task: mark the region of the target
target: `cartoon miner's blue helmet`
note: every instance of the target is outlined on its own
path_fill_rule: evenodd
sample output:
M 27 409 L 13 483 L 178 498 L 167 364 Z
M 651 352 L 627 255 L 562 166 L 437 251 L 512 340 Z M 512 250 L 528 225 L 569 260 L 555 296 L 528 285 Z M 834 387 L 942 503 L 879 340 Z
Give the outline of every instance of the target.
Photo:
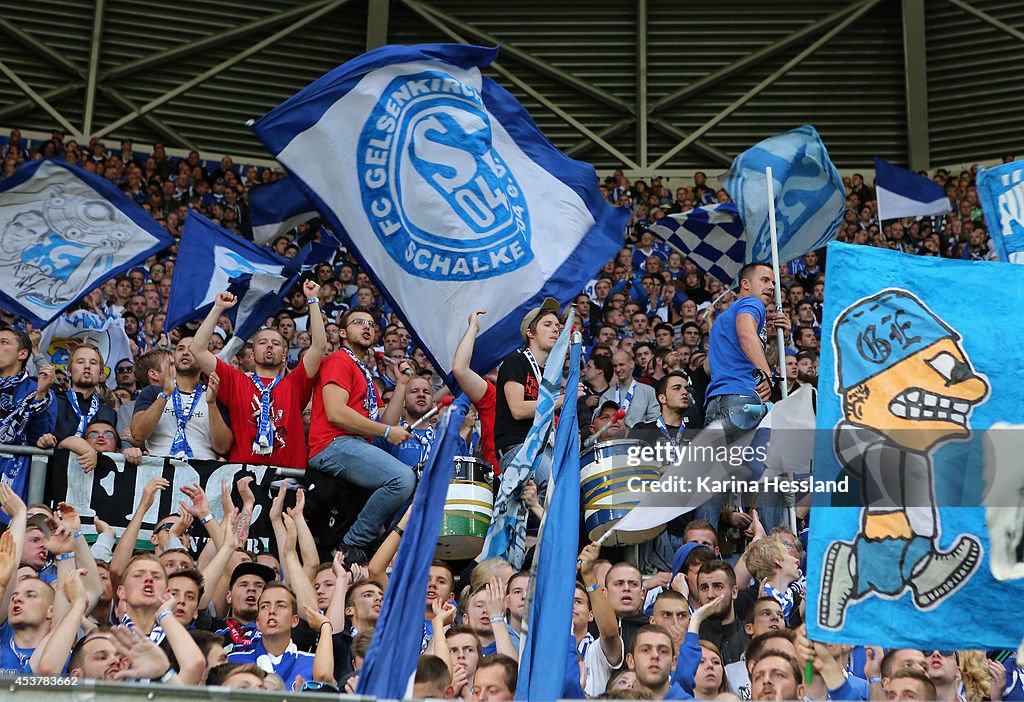
M 833 336 L 837 356 L 838 390 L 844 392 L 864 382 L 944 338 L 951 338 L 958 343 L 962 337 L 932 312 L 913 294 L 905 290 L 890 288 L 857 302 L 845 310 L 836 321 Z

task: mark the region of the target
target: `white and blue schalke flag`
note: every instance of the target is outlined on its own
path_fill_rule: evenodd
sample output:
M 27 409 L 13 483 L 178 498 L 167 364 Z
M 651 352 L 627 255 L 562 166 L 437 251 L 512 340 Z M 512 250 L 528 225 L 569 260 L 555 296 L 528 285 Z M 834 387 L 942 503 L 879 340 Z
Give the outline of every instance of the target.
M 831 162 L 825 147 L 815 129 L 809 125 L 798 128 L 766 139 L 737 156 L 730 170 L 722 179 L 723 186 L 737 205 L 746 230 L 747 246 L 745 262 L 766 262 L 772 260 L 768 208 L 766 167 L 772 167 L 780 263 L 788 262 L 825 245 L 837 236 L 845 208 L 845 189 L 838 171 Z
M 1016 510 L 1022 503 L 1020 491 L 985 488 L 1005 482 L 992 479 L 1000 471 L 1019 485 L 1020 453 L 1017 430 L 1005 429 L 1007 442 L 1019 446 L 1009 457 L 993 463 L 985 455 L 985 442 L 1000 421 L 1024 425 L 1024 348 L 1019 342 L 1019 311 L 1024 305 L 1024 269 L 985 261 L 965 261 L 907 255 L 877 248 L 831 243 L 828 248 L 813 478 L 833 482 L 832 488 L 812 494 L 813 527 L 808 548 L 807 634 L 813 640 L 924 649 L 1014 649 L 1021 640 L 1020 622 L 1013 616 L 977 616 L 979 601 L 990 612 L 1015 612 L 1024 597 L 1024 580 L 999 581 L 993 574 L 996 553 L 1021 562 L 1020 530 L 1008 545 L 1005 532 L 986 531 L 986 508 Z M 964 289 L 1001 291 L 1001 303 L 980 314 L 975 298 L 949 294 L 951 280 Z
M 1024 165 L 1020 162 L 1011 162 L 991 168 L 981 168 L 976 177 L 978 195 L 981 202 L 989 234 L 995 246 L 999 260 L 1012 263 L 1024 263 Z
M 205 317 L 218 293 L 227 290 L 238 296 L 239 301 L 229 312 L 237 338 L 247 339 L 281 308 L 281 297 L 291 288 L 297 278 L 298 263 L 278 256 L 222 228 L 196 212 L 189 211 L 183 230 L 178 255 L 179 265 L 175 267 L 166 319 L 165 328 L 169 331 L 184 323 Z
M 892 219 L 906 217 L 923 217 L 943 214 L 951 211 L 951 204 L 942 186 L 930 179 L 908 170 L 893 165 L 877 156 L 874 160 L 876 175 L 875 186 L 879 218 Z
M 684 256 L 690 258 L 698 268 L 727 285 L 732 284 L 742 267 L 747 247 L 743 225 L 735 203 L 722 203 L 701 206 L 686 212 L 669 215 L 658 220 L 648 227 L 650 231 Z
M 250 190 L 248 198 L 254 242 L 263 245 L 271 243 L 273 239 L 318 216 L 314 206 L 302 191 L 291 178 L 285 177 L 268 183 L 255 186 Z
M 147 213 L 108 181 L 75 167 L 54 160 L 40 160 L 25 165 L 0 184 L 0 305 L 40 327 L 47 325 L 62 312 L 107 280 L 173 244 L 175 239 Z
M 463 45 L 383 46 L 338 67 L 256 122 L 253 130 L 299 184 L 335 232 L 346 232 L 355 254 L 376 279 L 385 297 L 427 349 L 437 367 L 447 375 L 462 332 L 458 325 L 437 324 L 439 313 L 452 320 L 477 309 L 487 309 L 472 365 L 477 371 L 488 371 L 523 342 L 518 329 L 524 314 L 550 296 L 566 303 L 622 247 L 628 211 L 611 207 L 600 195 L 594 167 L 566 158 L 546 139 L 513 96 L 479 72 L 496 58 L 498 49 Z

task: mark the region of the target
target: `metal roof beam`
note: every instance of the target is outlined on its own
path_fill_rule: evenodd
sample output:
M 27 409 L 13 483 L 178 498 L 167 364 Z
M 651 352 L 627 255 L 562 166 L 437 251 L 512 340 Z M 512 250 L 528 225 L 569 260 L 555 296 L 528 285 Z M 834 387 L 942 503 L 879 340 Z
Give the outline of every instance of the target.
M 588 141 L 603 148 L 615 157 L 628 164 L 630 168 L 640 168 L 636 163 L 568 113 L 504 67 L 495 62 L 490 67 L 539 102 L 549 110 L 586 136 Z M 448 36 L 460 43 L 467 44 L 466 39 L 449 27 L 440 19 L 428 12 L 418 3 L 406 0 L 406 4 L 415 12 Z
M 102 33 L 105 8 L 105 0 L 95 0 L 94 19 L 90 45 L 90 55 L 87 76 L 82 134 L 87 137 L 91 134 L 95 103 L 99 60 L 102 43 Z
M 788 62 L 745 94 L 725 108 L 671 148 L 651 166 L 652 170 L 661 167 L 680 151 L 691 144 L 708 131 L 780 78 L 832 39 L 877 4 L 881 0 L 865 0 L 856 6 L 855 11 Z
M 369 0 L 368 5 L 366 40 L 366 51 L 371 50 L 387 44 L 390 0 Z
M 148 113 L 141 115 L 140 120 L 147 124 L 158 134 L 172 143 L 193 150 L 198 150 L 197 146 L 192 141 L 175 130 L 153 115 Z M 98 85 L 97 90 L 124 109 L 134 112 L 138 109 L 136 105 L 116 89 L 110 86 Z
M 630 126 L 636 121 L 635 117 L 627 117 L 597 132 L 597 136 L 602 139 L 606 139 L 619 133 Z M 564 151 L 566 155 L 574 158 L 578 155 L 594 145 L 595 141 L 589 137 L 581 140 Z
M 637 144 L 637 158 L 644 168 L 648 168 L 648 119 L 649 115 L 647 85 L 648 73 L 647 54 L 648 50 L 647 39 L 647 0 L 637 0 L 636 23 L 636 74 L 637 82 L 636 86 Z
M 30 110 L 39 104 L 35 101 L 29 98 L 10 104 L 0 109 L 0 120 L 5 120 L 11 117 L 19 115 Z M 47 101 L 55 100 L 80 89 L 85 85 L 85 81 L 76 81 L 64 85 L 58 88 L 53 89 L 40 94 L 39 97 Z
M 501 54 L 509 56 L 543 74 L 573 88 L 578 91 L 613 107 L 627 114 L 634 114 L 634 109 L 632 105 L 583 79 L 555 66 L 512 44 L 502 41 L 486 32 L 434 8 L 414 0 L 402 0 L 406 5 L 413 9 L 419 8 L 420 11 L 429 13 L 441 21 L 463 33 L 471 35 L 491 45 L 501 45 Z
M 836 12 L 772 43 L 702 78 L 667 95 L 650 106 L 651 115 L 684 98 L 695 94 L 753 65 L 758 64 L 793 45 L 798 43 L 840 20 L 857 9 L 857 5 L 852 4 Z
M 958 7 L 1019 40 L 1024 41 L 1024 33 L 1019 30 L 976 8 L 963 0 L 948 0 L 949 2 Z
M 712 159 L 717 163 L 727 168 L 732 165 L 733 157 L 699 139 L 693 141 L 690 145 L 693 151 L 699 152 Z M 664 133 L 679 139 L 684 139 L 688 136 L 684 131 L 662 119 L 658 118 L 652 118 L 649 120 L 651 125 Z
M 98 131 L 94 136 L 101 137 L 142 116 L 198 85 L 230 68 L 245 59 L 295 32 L 345 3 L 348 0 L 332 0 L 317 10 L 308 14 L 286 27 L 188 81 L 168 91 L 137 109 L 132 111 Z
M 251 22 L 174 47 L 166 50 L 116 67 L 100 75 L 99 81 L 114 81 L 178 58 L 194 54 L 227 41 L 234 40 L 269 26 L 275 25 L 316 11 L 326 5 L 333 4 L 333 0 L 322 0 L 318 2 L 300 4 L 292 9 Z
M 905 74 L 908 155 L 908 164 L 913 171 L 930 169 L 928 96 L 926 60 L 925 11 L 924 0 L 902 0 L 902 22 Z
M 85 78 L 84 71 L 61 55 L 49 46 L 3 17 L 0 17 L 0 29 L 23 44 L 44 57 L 49 61 L 70 73 L 79 77 Z
M 4 63 L 0 61 L 0 71 L 10 80 L 27 96 L 65 128 L 67 132 L 80 141 L 82 138 L 77 129 L 58 111 L 46 100 L 41 97 L 36 91 L 23 80 L 10 68 Z

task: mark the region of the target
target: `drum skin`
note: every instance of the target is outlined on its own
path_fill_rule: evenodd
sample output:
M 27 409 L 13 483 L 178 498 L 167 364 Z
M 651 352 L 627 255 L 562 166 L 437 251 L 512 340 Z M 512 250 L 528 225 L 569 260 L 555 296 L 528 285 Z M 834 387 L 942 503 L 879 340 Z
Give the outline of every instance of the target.
M 644 442 L 633 440 L 612 440 L 597 444 L 581 455 L 581 501 L 583 506 L 585 527 L 591 540 L 596 542 L 620 519 L 627 514 L 642 500 L 644 493 L 629 489 L 630 479 L 637 478 L 644 482 L 658 481 L 662 475 L 656 465 L 629 465 L 628 457 L 632 450 L 634 457 L 639 455 L 638 449 L 647 446 Z M 665 526 L 661 526 L 638 532 L 616 531 L 604 542 L 605 546 L 614 547 L 639 544 L 654 538 L 664 530 Z

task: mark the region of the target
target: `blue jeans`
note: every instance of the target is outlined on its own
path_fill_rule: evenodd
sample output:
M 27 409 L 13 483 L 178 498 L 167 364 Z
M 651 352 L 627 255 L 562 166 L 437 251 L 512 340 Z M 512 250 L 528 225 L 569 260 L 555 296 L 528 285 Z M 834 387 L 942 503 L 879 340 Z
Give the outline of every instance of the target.
M 755 429 L 767 413 L 767 409 L 757 395 L 727 394 L 712 397 L 707 404 L 705 420 L 705 427 L 717 420 L 722 424 L 727 444 L 731 445 L 745 433 Z M 758 514 L 767 532 L 782 521 L 782 512 L 783 506 L 780 502 L 781 495 L 763 493 L 758 493 Z M 727 503 L 729 495 L 721 494 L 714 496 L 697 509 L 696 517 L 707 521 L 716 526 L 722 509 Z
M 337 477 L 359 487 L 374 491 L 342 541 L 347 545 L 364 548 L 379 536 L 382 527 L 412 496 L 416 483 L 416 476 L 412 469 L 385 451 L 370 444 L 360 437 L 342 436 L 336 438 L 323 450 L 311 458 L 309 464 L 311 468 Z

